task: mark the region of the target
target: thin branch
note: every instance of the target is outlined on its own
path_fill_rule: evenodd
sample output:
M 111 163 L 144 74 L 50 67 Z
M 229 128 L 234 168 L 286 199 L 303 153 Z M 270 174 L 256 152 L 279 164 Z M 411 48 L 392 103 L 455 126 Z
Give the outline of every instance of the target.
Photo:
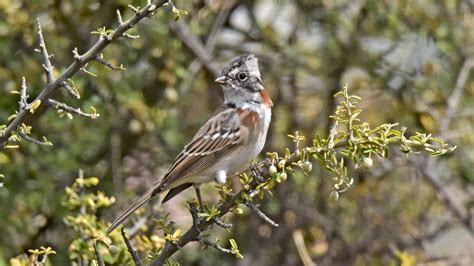
M 71 87 L 67 81 L 63 81 L 61 84 L 61 86 L 67 90 L 71 95 L 78 99 L 80 99 L 80 95 L 75 89 Z
M 42 28 L 41 27 L 39 18 L 36 19 L 37 28 L 37 32 L 40 44 L 40 51 L 42 55 L 44 61 L 43 66 L 45 70 L 47 83 L 48 84 L 52 83 L 54 79 L 53 72 L 53 67 L 50 60 L 50 55 L 49 55 L 47 50 L 42 32 Z
M 232 250 L 231 249 L 227 249 L 222 247 L 217 244 L 217 242 L 212 242 L 204 238 L 203 238 L 200 237 L 195 240 L 198 241 L 208 246 L 212 247 L 221 252 L 229 254 L 233 254 Z
M 130 254 L 131 254 L 133 260 L 135 264 L 140 266 L 143 265 L 143 264 L 135 249 L 134 249 L 126 235 L 126 234 L 123 228 L 121 230 L 121 234 L 124 241 Z
M 254 211 L 255 211 L 256 214 L 266 222 L 275 227 L 278 227 L 279 225 L 271 219 L 264 213 L 258 208 L 258 205 L 256 205 L 250 202 L 246 202 L 245 205 Z
M 96 241 L 94 239 L 93 244 L 93 246 L 96 258 L 97 258 L 98 265 L 100 266 L 104 266 L 104 262 L 98 250 Z
M 138 14 L 140 10 L 139 11 L 139 7 L 136 7 L 130 4 L 129 3 L 128 7 L 133 10 L 134 13 L 137 14 Z M 151 4 L 147 4 L 150 5 L 151 7 Z
M 152 16 L 156 9 L 161 7 L 168 1 L 164 0 L 152 0 L 150 4 L 141 9 L 137 9 L 133 16 L 116 27 L 112 32 L 107 35 L 107 38 L 99 38 L 95 44 L 81 56 L 76 48 L 74 51 L 74 60 L 62 74 L 51 82 L 45 85 L 41 92 L 33 102 L 38 100 L 42 103 L 48 103 L 50 99 L 58 90 L 62 85 L 64 81 L 66 81 L 76 74 L 86 64 L 90 61 L 111 43 L 124 36 L 124 33 L 145 18 Z M 13 120 L 11 120 L 7 127 L 1 131 L 0 140 L 0 147 L 4 147 L 7 143 L 8 139 L 15 130 L 33 114 L 23 108 L 16 116 Z M 46 108 L 47 104 L 43 104 L 39 109 L 34 112 L 35 114 L 42 113 Z
M 54 108 L 63 110 L 77 115 L 94 119 L 98 118 L 100 115 L 101 114 L 93 113 L 88 113 L 84 112 L 79 108 L 75 108 L 68 105 L 64 103 L 59 102 L 52 99 L 49 99 L 49 103 L 51 107 L 52 105 Z
M 51 142 L 46 140 L 42 141 L 36 139 L 32 137 L 27 135 L 27 134 L 20 130 L 17 132 L 20 137 L 29 142 L 39 145 L 51 146 L 52 144 Z
M 86 74 L 90 75 L 94 77 L 98 77 L 96 76 L 98 75 L 88 70 L 87 71 L 87 67 L 88 63 L 87 63 L 81 68 L 79 69 L 84 72 Z
M 140 35 L 132 35 L 128 33 L 124 33 L 122 36 L 129 39 L 136 39 L 140 38 Z
M 126 69 L 122 66 L 124 65 L 116 66 L 114 65 L 109 62 L 108 62 L 103 58 L 102 54 L 100 55 L 96 55 L 94 58 L 94 60 L 108 67 L 113 70 L 124 70 Z
M 232 227 L 234 225 L 230 223 L 227 223 L 223 221 L 218 217 L 215 217 L 213 218 L 215 223 L 221 227 L 227 229 Z

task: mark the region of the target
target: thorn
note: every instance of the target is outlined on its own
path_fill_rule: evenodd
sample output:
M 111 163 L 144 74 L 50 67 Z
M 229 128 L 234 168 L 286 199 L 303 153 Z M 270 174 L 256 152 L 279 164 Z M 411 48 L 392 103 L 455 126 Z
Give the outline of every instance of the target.
M 123 20 L 119 9 L 117 9 L 116 12 L 118 21 L 120 25 L 123 24 Z
M 79 61 L 82 60 L 82 56 L 79 54 L 78 49 L 76 46 L 73 50 L 73 53 L 75 61 Z

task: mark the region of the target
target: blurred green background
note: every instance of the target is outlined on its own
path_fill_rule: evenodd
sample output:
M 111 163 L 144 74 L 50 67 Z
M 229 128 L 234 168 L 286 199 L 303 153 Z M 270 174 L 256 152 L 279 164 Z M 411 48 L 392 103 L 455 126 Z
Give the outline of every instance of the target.
M 336 102 L 332 95 L 348 82 L 351 93 L 362 97 L 363 118 L 375 125 L 389 122 L 407 126 L 411 132 L 430 132 L 458 146 L 454 154 L 430 160 L 425 154 L 408 158 L 394 148 L 390 160 L 375 159 L 373 168 L 366 170 L 354 170 L 355 185 L 334 204 L 328 200 L 332 185 L 329 175 L 316 164 L 310 177 L 298 173 L 276 188 L 275 194 L 262 202 L 262 209 L 281 226 L 273 228 L 251 213 L 231 219 L 234 227 L 219 237 L 236 239 L 244 260 L 210 249 L 202 252 L 198 245 L 188 246 L 173 258 L 185 265 L 300 265 L 303 248 L 314 262 L 323 265 L 385 265 L 389 263 L 432 263 L 436 265 L 472 265 L 474 261 L 474 241 L 472 227 L 474 184 L 474 75 L 470 73 L 456 96 L 454 92 L 463 64 L 470 58 L 474 61 L 474 3 L 468 0 L 388 1 L 270 1 L 178 0 L 174 4 L 190 13 L 176 22 L 168 10 L 159 10 L 156 16 L 137 25 L 131 32 L 142 36 L 136 40 L 122 40 L 104 49 L 104 58 L 115 64 L 123 64 L 127 71 L 113 71 L 97 63 L 89 63 L 88 70 L 97 74 L 97 79 L 80 72 L 73 79 L 82 97 L 78 101 L 63 91 L 52 97 L 87 111 L 93 105 L 101 115 L 99 119 L 59 117 L 53 109 L 30 121 L 35 136 L 45 136 L 55 144 L 46 147 L 25 143 L 18 149 L 0 150 L 0 173 L 5 175 L 0 192 L 0 264 L 7 264 L 9 259 L 41 245 L 53 247 L 59 253 L 51 258 L 55 265 L 68 265 L 68 245 L 75 236 L 63 223 L 66 210 L 60 203 L 66 186 L 71 185 L 81 168 L 87 176 L 100 176 L 99 189 L 117 198 L 117 203 L 98 214 L 107 221 L 160 176 L 202 123 L 222 101 L 222 90 L 214 83 L 212 69 L 201 65 L 198 57 L 176 32 L 177 26 L 190 28 L 191 35 L 206 44 L 214 66 L 221 68 L 231 59 L 243 53 L 254 53 L 259 57 L 263 81 L 275 104 L 272 123 L 265 151 L 279 151 L 292 145 L 287 135 L 297 130 L 310 139 L 314 134 L 327 135 Z M 38 47 L 34 18 L 39 17 L 57 77 L 73 60 L 72 51 L 76 46 L 82 54 L 97 40 L 97 36 L 89 33 L 101 27 L 113 28 L 117 23 L 115 10 L 120 9 L 125 19 L 132 14 L 127 4 L 144 6 L 146 1 L 108 0 L 62 1 L 58 0 L 32 1 L 0 0 L 0 120 L 3 125 L 18 107 L 18 96 L 9 92 L 20 88 L 21 77 L 25 75 L 31 96 L 36 96 L 45 85 L 41 56 L 33 50 Z M 194 197 L 192 190 L 163 206 L 178 225 L 189 224 L 190 218 L 184 202 Z M 211 184 L 204 188 L 205 200 L 216 201 L 218 196 Z M 445 118 L 448 102 L 458 97 L 449 119 Z M 429 166 L 430 180 L 419 168 Z

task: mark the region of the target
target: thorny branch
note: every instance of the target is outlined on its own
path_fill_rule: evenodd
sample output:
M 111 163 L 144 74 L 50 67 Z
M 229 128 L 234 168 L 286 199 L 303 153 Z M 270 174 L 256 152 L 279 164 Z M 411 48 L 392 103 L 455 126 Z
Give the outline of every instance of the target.
M 50 58 L 51 57 L 48 53 L 42 32 L 42 30 L 39 19 L 37 17 L 36 22 L 37 28 L 37 32 L 40 44 L 40 51 L 44 61 L 43 66 L 44 70 L 45 69 L 47 84 L 51 84 L 54 79 L 53 72 L 53 67 L 51 63 Z
M 47 52 L 42 35 L 41 28 L 38 29 L 38 34 L 40 37 L 40 44 L 41 52 L 45 60 L 44 64 L 48 82 L 33 102 L 42 103 L 50 103 L 50 98 L 57 92 L 59 88 L 64 86 L 65 83 L 90 61 L 95 60 L 97 55 L 106 47 L 111 43 L 122 37 L 131 37 L 126 34 L 126 31 L 134 27 L 140 21 L 147 17 L 151 17 L 156 11 L 156 10 L 168 2 L 165 0 L 154 0 L 149 2 L 146 6 L 141 9 L 135 8 L 135 14 L 127 20 L 121 23 L 113 30 L 105 36 L 101 36 L 93 46 L 82 55 L 75 48 L 74 55 L 74 60 L 70 66 L 55 80 L 52 76 L 52 66 L 50 63 L 50 57 Z M 6 128 L 0 131 L 0 147 L 6 146 L 9 138 L 18 128 L 21 124 L 25 123 L 28 118 L 33 114 L 23 107 L 18 113 L 14 119 L 10 121 Z M 40 107 L 35 113 L 37 114 L 42 112 L 49 106 L 46 104 Z

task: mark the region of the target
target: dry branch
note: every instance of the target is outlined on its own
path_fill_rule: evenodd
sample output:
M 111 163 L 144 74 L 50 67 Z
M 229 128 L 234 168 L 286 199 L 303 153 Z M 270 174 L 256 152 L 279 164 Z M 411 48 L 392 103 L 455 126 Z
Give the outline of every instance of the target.
M 39 101 L 45 103 L 50 102 L 50 98 L 57 92 L 60 87 L 64 86 L 64 82 L 66 82 L 90 61 L 95 60 L 96 56 L 99 55 L 104 48 L 121 37 L 127 36 L 126 31 L 134 27 L 139 22 L 145 18 L 149 17 L 167 2 L 166 0 L 156 0 L 152 1 L 142 9 L 136 9 L 135 13 L 132 17 L 120 24 L 111 32 L 105 37 L 99 37 L 98 41 L 87 51 L 81 55 L 75 48 L 74 57 L 74 62 L 57 78 L 53 80 L 52 73 L 48 74 L 48 70 L 52 69 L 44 42 L 41 30 L 37 31 L 40 36 L 40 47 L 45 61 L 44 63 L 48 76 L 51 80 L 42 90 L 33 102 Z M 4 147 L 7 143 L 9 138 L 15 130 L 32 115 L 28 110 L 22 109 L 10 123 L 0 133 L 0 147 Z M 41 106 L 34 114 L 42 113 L 48 105 L 41 105 Z

